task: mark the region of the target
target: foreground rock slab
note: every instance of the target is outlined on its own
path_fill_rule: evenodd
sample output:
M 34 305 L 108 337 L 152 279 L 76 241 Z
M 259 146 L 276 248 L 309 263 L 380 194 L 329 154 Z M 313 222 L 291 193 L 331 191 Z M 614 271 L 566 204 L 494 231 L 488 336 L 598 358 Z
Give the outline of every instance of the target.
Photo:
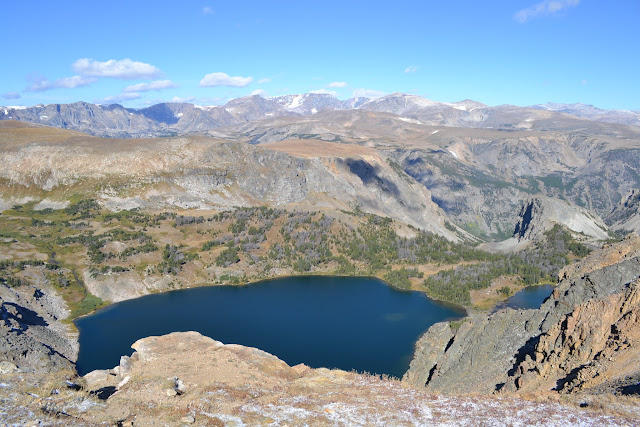
M 276 357 L 260 350 L 238 345 L 227 345 L 194 332 L 180 332 L 158 337 L 150 337 L 137 341 L 132 347 L 136 350 L 131 357 L 122 357 L 120 365 L 109 371 L 95 371 L 85 376 L 88 388 L 95 390 L 110 389 L 114 392 L 101 405 L 93 407 L 81 415 L 84 421 L 97 423 L 131 422 L 135 425 L 167 424 L 172 425 L 370 425 L 489 424 L 581 424 L 623 425 L 632 423 L 631 419 L 550 401 L 535 401 L 512 397 L 462 396 L 438 396 L 396 380 L 338 370 L 312 369 L 304 365 L 291 367 Z

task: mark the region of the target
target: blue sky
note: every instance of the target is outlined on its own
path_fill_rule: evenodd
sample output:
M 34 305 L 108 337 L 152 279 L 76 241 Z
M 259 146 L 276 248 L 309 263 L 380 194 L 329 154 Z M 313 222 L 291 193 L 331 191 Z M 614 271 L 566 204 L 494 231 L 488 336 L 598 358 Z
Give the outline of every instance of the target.
M 268 1 L 52 1 L 22 1 L 2 2 L 3 40 L 0 52 L 0 105 L 27 105 L 76 102 L 118 102 L 126 106 L 141 107 L 162 101 L 181 100 L 203 104 L 221 104 L 232 98 L 258 93 L 268 96 L 316 91 L 332 92 L 342 99 L 361 94 L 377 95 L 394 92 L 412 93 L 435 100 L 451 102 L 469 98 L 491 105 L 507 104 L 526 105 L 549 102 L 580 102 L 608 108 L 640 110 L 640 53 L 640 0 L 605 0 L 391 1 L 327 0 L 320 2 L 274 0 Z

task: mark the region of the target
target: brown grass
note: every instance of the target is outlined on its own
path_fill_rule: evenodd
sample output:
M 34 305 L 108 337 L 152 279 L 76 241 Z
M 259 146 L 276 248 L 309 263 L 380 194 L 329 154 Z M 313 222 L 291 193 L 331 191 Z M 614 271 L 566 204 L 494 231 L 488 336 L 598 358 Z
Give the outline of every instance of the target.
M 378 155 L 377 150 L 371 148 L 353 144 L 346 144 L 336 143 L 318 140 L 288 140 L 272 143 L 262 144 L 261 147 L 272 150 L 282 152 L 299 157 L 348 157 L 358 155 Z

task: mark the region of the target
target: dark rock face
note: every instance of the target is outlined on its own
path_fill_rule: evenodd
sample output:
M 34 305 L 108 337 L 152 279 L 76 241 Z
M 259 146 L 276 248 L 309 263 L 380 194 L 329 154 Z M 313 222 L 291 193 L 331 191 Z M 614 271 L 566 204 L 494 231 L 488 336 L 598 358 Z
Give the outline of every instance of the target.
M 543 234 L 557 224 L 561 225 L 570 230 L 596 240 L 604 240 L 608 238 L 607 227 L 600 218 L 584 209 L 561 200 L 543 197 L 535 197 L 523 201 L 518 218 L 513 237 L 519 240 L 536 240 L 543 237 Z
M 632 189 L 626 194 L 614 208 L 612 212 L 605 218 L 606 222 L 615 229 L 619 230 L 640 232 L 640 190 L 636 189 Z
M 50 372 L 65 369 L 72 369 L 73 363 L 77 354 L 77 344 L 73 338 L 66 334 L 54 314 L 48 311 L 46 302 L 43 304 L 39 303 L 45 295 L 39 290 L 41 297 L 30 299 L 22 295 L 15 294 L 17 302 L 10 302 L 0 296 L 0 360 L 11 362 L 23 371 Z M 7 290 L 5 294 L 12 291 Z
M 514 232 L 514 237 L 520 240 L 524 239 L 526 237 L 532 226 L 531 219 L 532 221 L 533 212 L 535 201 L 532 201 L 522 207 L 520 214 L 520 219 L 516 225 Z
M 590 370 L 585 370 L 577 381 L 579 368 L 591 362 L 607 345 L 613 349 L 618 342 L 620 349 L 625 339 L 612 332 L 622 327 L 626 336 L 635 336 L 640 330 L 640 325 L 629 320 L 638 316 L 627 312 L 637 299 L 637 280 L 640 275 L 640 257 L 635 256 L 597 269 L 581 270 L 581 275 L 565 277 L 558 285 L 549 299 L 537 310 L 519 310 L 505 309 L 491 315 L 473 315 L 455 331 L 448 323 L 436 324 L 418 341 L 414 358 L 404 380 L 432 391 L 493 393 L 504 389 L 509 391 L 551 389 L 570 391 L 597 384 L 592 378 L 600 376 L 602 383 L 619 375 L 628 376 L 640 370 L 636 364 L 629 370 L 614 370 L 611 365 L 598 365 Z M 589 319 L 596 316 L 603 320 L 599 330 L 603 331 L 598 337 L 590 337 Z M 628 347 L 625 353 L 609 352 L 607 356 L 624 359 L 638 351 L 637 345 Z M 615 245 L 589 257 L 607 257 L 620 251 Z M 633 245 L 640 246 L 640 239 L 635 235 Z M 576 330 L 575 323 L 584 325 Z M 583 346 L 576 352 L 577 346 Z

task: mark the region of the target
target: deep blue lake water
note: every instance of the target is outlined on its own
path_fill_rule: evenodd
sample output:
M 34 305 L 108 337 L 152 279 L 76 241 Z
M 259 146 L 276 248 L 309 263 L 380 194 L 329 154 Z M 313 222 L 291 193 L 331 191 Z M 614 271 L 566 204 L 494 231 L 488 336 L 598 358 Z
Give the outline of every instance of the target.
M 140 338 L 178 331 L 195 331 L 223 342 L 255 347 L 275 355 L 290 365 L 304 363 L 312 367 L 323 367 L 362 371 L 401 377 L 408 368 L 417 339 L 434 323 L 464 317 L 464 309 L 430 300 L 423 293 L 396 290 L 376 278 L 308 276 L 276 279 L 245 286 L 221 286 L 186 289 L 147 296 L 114 304 L 91 315 L 76 320 L 80 346 L 77 370 L 82 375 L 95 369 L 107 369 L 118 365 L 120 356 L 132 354 L 131 345 Z
M 496 306 L 496 310 L 507 307 L 518 309 L 535 309 L 539 308 L 546 298 L 550 296 L 553 291 L 554 287 L 553 285 L 539 285 L 533 286 L 526 287 L 512 296 L 504 302 Z

